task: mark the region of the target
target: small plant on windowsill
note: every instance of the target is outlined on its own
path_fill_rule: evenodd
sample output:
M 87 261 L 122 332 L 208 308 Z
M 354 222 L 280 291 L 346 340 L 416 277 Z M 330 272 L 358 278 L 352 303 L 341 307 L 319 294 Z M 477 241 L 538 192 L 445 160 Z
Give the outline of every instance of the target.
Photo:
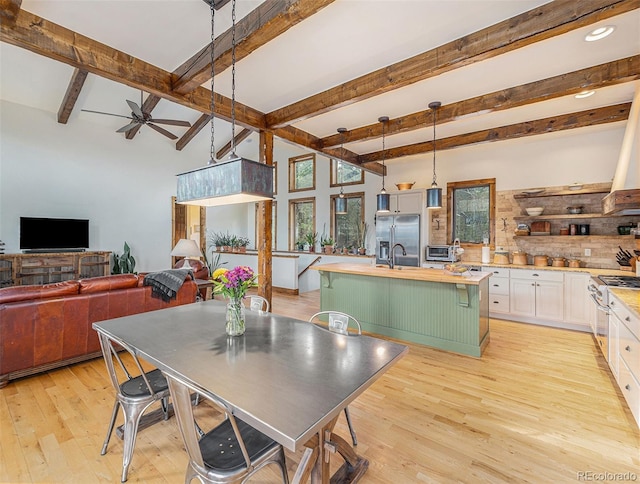
M 362 222 L 361 226 L 359 227 L 358 236 L 358 255 L 366 255 L 366 246 L 369 226 L 366 222 Z
M 330 237 L 323 237 L 321 240 L 321 244 L 324 249 L 325 254 L 332 254 L 334 250 L 334 240 Z
M 309 252 L 315 252 L 315 247 L 317 242 L 318 234 L 317 232 L 310 232 L 312 233 L 308 233 L 305 237 L 305 241 L 309 247 L 309 249 L 308 247 Z

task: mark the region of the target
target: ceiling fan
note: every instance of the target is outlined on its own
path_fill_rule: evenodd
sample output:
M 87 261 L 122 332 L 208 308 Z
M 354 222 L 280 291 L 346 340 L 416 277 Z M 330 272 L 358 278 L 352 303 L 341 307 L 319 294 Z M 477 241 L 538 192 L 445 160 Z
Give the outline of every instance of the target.
M 124 118 L 131 120 L 128 124 L 115 131 L 121 133 L 125 133 L 141 125 L 146 125 L 167 137 L 173 140 L 177 139 L 177 136 L 156 124 L 162 124 L 185 127 L 191 127 L 190 123 L 186 121 L 166 119 L 154 119 L 149 112 L 143 112 L 141 107 L 143 104 L 142 100 L 143 94 L 141 90 L 140 106 L 132 101 L 126 100 L 131 110 L 131 116 L 127 116 L 116 114 L 90 110 L 82 109 L 81 111 Z

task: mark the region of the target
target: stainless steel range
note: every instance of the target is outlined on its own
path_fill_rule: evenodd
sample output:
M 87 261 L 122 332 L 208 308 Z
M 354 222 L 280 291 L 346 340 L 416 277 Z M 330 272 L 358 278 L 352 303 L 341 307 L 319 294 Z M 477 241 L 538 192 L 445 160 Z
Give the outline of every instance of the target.
M 600 276 L 592 276 L 588 288 L 591 298 L 596 306 L 596 316 L 592 323 L 592 330 L 595 338 L 604 356 L 608 361 L 608 338 L 609 292 L 608 287 L 618 287 L 634 289 L 640 289 L 640 278 L 633 276 L 602 275 Z

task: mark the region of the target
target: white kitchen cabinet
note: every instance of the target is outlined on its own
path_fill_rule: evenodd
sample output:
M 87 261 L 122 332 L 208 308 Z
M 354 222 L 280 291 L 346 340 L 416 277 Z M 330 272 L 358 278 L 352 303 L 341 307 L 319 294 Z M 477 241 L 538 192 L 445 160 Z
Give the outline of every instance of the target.
M 390 212 L 398 214 L 423 214 L 423 190 L 418 191 L 410 191 L 390 194 Z
M 503 268 L 495 268 L 487 266 L 482 266 L 482 272 L 489 272 L 492 274 L 489 280 L 489 306 L 490 316 L 495 316 L 499 317 L 509 313 L 510 311 L 509 295 L 510 295 L 509 269 Z
M 610 294 L 609 306 L 611 310 L 610 317 L 610 339 L 612 325 L 617 327 L 617 343 L 610 340 L 610 355 L 609 363 L 613 373 L 617 375 L 617 381 L 621 391 L 639 427 L 640 427 L 640 319 L 619 299 L 615 295 Z M 612 364 L 612 360 L 617 366 L 617 371 Z
M 510 274 L 510 313 L 529 318 L 536 318 L 553 321 L 562 321 L 564 314 L 564 277 L 563 272 L 511 269 Z
M 619 384 L 619 327 L 618 318 L 613 313 L 609 313 L 608 320 L 608 363 L 613 375 Z
M 587 288 L 590 280 L 590 274 L 579 272 L 568 272 L 564 274 L 564 321 L 566 322 L 584 326 L 585 331 L 589 331 L 592 327 L 592 323 L 591 319 L 595 305 L 591 302 Z

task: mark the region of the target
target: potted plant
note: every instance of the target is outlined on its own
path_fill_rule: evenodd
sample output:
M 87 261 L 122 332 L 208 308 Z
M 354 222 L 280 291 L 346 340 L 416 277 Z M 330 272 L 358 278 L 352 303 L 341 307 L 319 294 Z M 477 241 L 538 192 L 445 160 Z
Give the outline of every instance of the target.
M 135 273 L 134 271 L 136 262 L 134 258 L 130 253 L 130 248 L 125 240 L 124 245 L 124 251 L 122 256 L 115 252 L 113 254 L 113 258 L 114 264 L 112 270 L 112 274 L 120 274 Z
M 330 237 L 325 237 L 323 236 L 321 240 L 321 244 L 324 250 L 325 254 L 332 254 L 334 250 L 334 240 Z
M 247 247 L 249 245 L 250 241 L 249 237 L 239 236 L 236 241 L 237 245 L 238 252 L 242 253 L 246 253 Z
M 309 247 L 308 248 L 309 252 L 315 252 L 315 247 L 317 242 L 318 234 L 317 232 L 309 232 L 305 237 L 305 241 Z

